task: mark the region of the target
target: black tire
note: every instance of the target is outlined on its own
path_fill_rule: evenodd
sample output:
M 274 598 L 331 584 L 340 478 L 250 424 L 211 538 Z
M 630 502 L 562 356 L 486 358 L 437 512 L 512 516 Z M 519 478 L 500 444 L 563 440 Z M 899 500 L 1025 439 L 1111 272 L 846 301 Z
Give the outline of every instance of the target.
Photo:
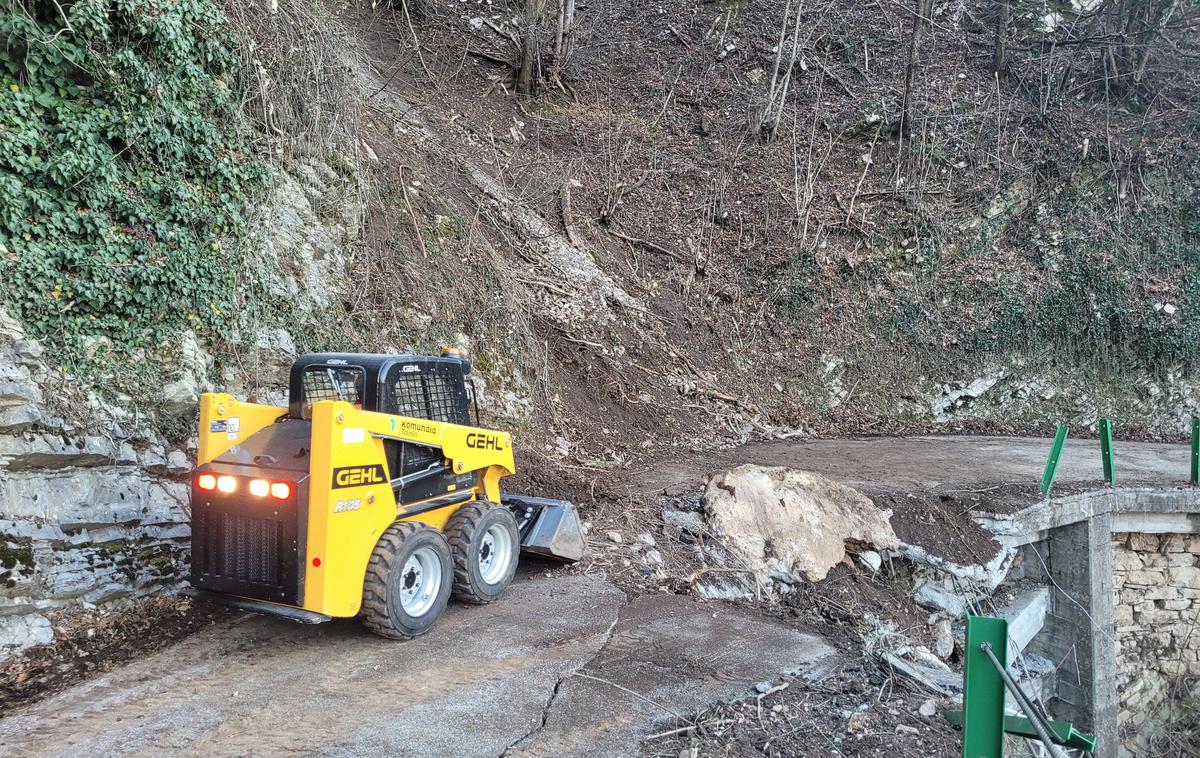
M 446 524 L 445 534 L 450 544 L 454 567 L 453 591 L 456 598 L 472 604 L 486 604 L 498 598 L 507 588 L 515 575 L 520 549 L 520 541 L 515 518 L 508 508 L 488 502 L 474 502 L 461 507 Z M 507 534 L 507 565 L 502 566 L 495 564 L 485 569 L 486 551 L 502 541 L 502 532 Z M 493 561 L 499 555 L 498 551 L 493 553 Z M 487 569 L 489 576 L 483 575 Z
M 370 557 L 365 577 L 361 615 L 364 625 L 375 634 L 392 639 L 408 639 L 427 632 L 446 608 L 452 586 L 452 565 L 450 549 L 445 537 L 435 529 L 416 522 L 398 522 L 385 530 Z M 436 572 L 439 583 L 427 593 L 420 593 L 420 581 L 431 581 Z M 415 612 L 406 611 L 406 599 Z

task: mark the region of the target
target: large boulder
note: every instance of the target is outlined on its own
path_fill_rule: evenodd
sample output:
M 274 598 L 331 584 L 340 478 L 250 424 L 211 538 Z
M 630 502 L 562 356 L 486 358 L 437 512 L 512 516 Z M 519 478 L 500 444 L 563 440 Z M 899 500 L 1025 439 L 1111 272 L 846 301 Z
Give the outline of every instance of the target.
M 743 465 L 710 479 L 702 500 L 711 527 L 725 539 L 727 546 L 744 560 L 747 567 L 761 576 L 816 581 L 824 579 L 830 569 L 846 557 L 847 544 L 885 549 L 897 548 L 898 540 L 889 522 L 890 512 L 881 510 L 862 493 L 814 473 L 782 467 Z

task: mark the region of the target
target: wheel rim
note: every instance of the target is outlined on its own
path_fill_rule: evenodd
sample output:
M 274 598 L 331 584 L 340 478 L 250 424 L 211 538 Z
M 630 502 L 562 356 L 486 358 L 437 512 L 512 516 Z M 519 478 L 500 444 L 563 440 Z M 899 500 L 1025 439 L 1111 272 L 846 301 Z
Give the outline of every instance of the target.
M 499 583 L 505 576 L 511 563 L 513 551 L 513 542 L 511 534 L 504 524 L 496 524 L 487 530 L 482 538 L 478 554 L 478 559 L 480 574 L 483 582 L 490 585 Z
M 417 617 L 424 615 L 436 603 L 442 584 L 442 563 L 437 554 L 432 548 L 422 547 L 415 551 L 404 564 L 401 574 L 400 596 L 402 609 L 410 616 Z

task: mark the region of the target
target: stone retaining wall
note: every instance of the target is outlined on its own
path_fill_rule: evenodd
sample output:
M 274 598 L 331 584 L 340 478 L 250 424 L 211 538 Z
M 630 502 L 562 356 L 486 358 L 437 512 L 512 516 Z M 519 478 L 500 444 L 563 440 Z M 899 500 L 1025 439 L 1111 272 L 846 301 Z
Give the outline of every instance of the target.
M 1113 533 L 1114 612 L 1118 651 L 1118 695 L 1120 703 L 1120 730 L 1123 755 L 1148 755 L 1156 741 L 1165 739 L 1174 717 L 1169 704 L 1181 693 L 1172 691 L 1200 678 L 1200 556 L 1200 535 L 1129 533 Z

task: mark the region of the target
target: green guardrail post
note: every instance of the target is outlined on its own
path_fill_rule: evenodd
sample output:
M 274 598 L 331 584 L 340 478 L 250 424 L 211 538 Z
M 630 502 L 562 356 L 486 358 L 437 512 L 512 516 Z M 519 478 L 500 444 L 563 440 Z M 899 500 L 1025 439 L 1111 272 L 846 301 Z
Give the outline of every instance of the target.
M 1053 731 L 1056 744 L 1070 749 L 1094 752 L 1096 744 L 1095 736 L 1076 731 L 1073 724 L 1069 722 L 1050 720 L 1049 723 Z M 1004 733 L 1034 740 L 1038 736 L 1029 719 L 1017 716 L 1004 715 Z M 958 709 L 944 712 L 945 720 L 954 727 L 961 730 L 963 723 L 963 712 Z
M 1190 483 L 1194 486 L 1200 484 L 1200 418 L 1193 417 L 1191 421 L 1191 445 L 1190 468 Z
M 1104 478 L 1107 483 L 1115 486 L 1116 482 L 1115 471 L 1115 454 L 1112 437 L 1112 424 L 1110 419 L 1102 418 L 1098 422 Z
M 1059 461 L 1068 433 L 1068 426 L 1060 425 L 1058 429 L 1049 455 L 1040 486 L 1040 490 L 1044 495 L 1049 495 L 1052 486 L 1056 475 Z
M 1037 707 L 1007 670 L 1008 631 L 1006 619 L 967 615 L 963 710 L 946 711 L 943 715 L 950 724 L 962 730 L 962 758 L 1003 758 L 1005 734 L 1040 740 L 1050 755 L 1062 758 L 1060 747 L 1093 752 L 1097 743 L 1094 736 L 1076 732 L 1072 723 L 1049 720 L 1045 712 Z M 1006 687 L 1026 716 L 1005 716 Z
M 983 644 L 987 642 L 998 655 L 1001 664 L 1005 665 L 1007 642 L 1007 621 L 1001 618 L 967 616 L 966 657 L 964 672 L 963 758 L 1002 758 L 1004 743 L 1005 684 L 998 671 L 994 668 L 983 650 Z

